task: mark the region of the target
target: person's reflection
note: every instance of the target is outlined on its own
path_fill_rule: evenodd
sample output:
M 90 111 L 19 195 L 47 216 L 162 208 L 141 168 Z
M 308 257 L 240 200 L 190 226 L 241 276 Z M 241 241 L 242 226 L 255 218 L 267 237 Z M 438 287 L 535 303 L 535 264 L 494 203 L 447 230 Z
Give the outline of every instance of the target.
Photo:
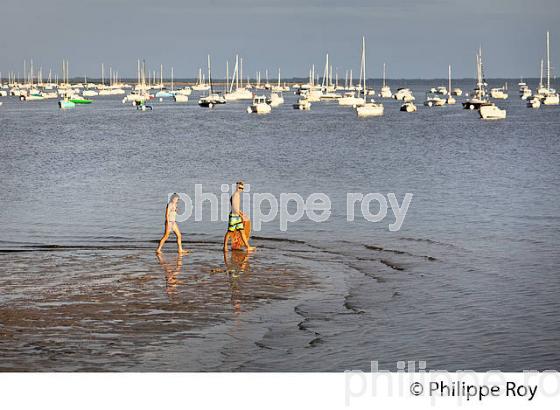
M 235 312 L 238 315 L 241 311 L 241 291 L 239 285 L 239 280 L 242 276 L 249 268 L 249 258 L 250 254 L 247 252 L 236 250 L 231 251 L 231 257 L 227 257 L 229 256 L 228 250 L 224 250 L 224 261 L 229 279 L 230 283 L 231 297 L 231 302 Z
M 177 287 L 181 282 L 176 278 L 180 273 L 182 269 L 182 256 L 176 256 L 175 266 L 167 262 L 162 254 L 157 254 L 157 258 L 166 275 L 166 293 L 170 299 L 175 295 L 177 291 Z

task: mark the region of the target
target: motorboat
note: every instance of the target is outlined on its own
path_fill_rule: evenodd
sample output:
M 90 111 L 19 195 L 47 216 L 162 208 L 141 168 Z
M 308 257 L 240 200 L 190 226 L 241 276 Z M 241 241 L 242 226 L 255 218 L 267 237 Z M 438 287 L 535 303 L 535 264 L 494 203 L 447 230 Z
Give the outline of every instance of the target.
M 411 101 L 413 100 L 413 96 L 412 91 L 408 88 L 398 88 L 394 95 L 393 93 L 393 98 L 400 101 L 407 101 L 405 100 Z
M 539 96 L 533 96 L 527 99 L 527 107 L 536 109 L 541 107 L 541 101 L 539 97 Z
M 490 96 L 495 99 L 508 99 L 507 86 L 503 86 L 505 87 L 496 88 L 492 88 L 490 91 Z
M 75 108 L 76 104 L 68 99 L 65 98 L 65 99 L 59 101 L 58 104 L 61 109 L 66 109 Z
M 270 113 L 272 109 L 271 107 L 267 102 L 267 98 L 264 96 L 254 96 L 252 104 L 248 107 L 247 108 L 247 112 L 250 113 L 265 114 Z
M 446 103 L 446 99 L 442 98 L 438 95 L 436 93 L 428 92 L 426 94 L 426 99 L 424 103 L 425 106 L 430 107 L 437 107 L 444 106 Z
M 480 106 L 479 110 L 480 118 L 487 120 L 506 119 L 506 109 L 501 109 L 494 104 L 495 103 L 487 102 Z
M 187 103 L 189 98 L 189 96 L 185 94 L 182 94 L 176 93 L 173 98 L 174 98 L 174 101 L 178 103 Z
M 267 98 L 267 103 L 272 107 L 276 107 L 284 103 L 284 98 L 281 92 L 272 92 L 269 98 Z
M 400 106 L 400 111 L 407 112 L 416 112 L 417 110 L 417 108 L 415 104 L 412 101 L 406 102 Z
M 304 96 L 303 96 L 299 98 L 296 103 L 293 104 L 293 108 L 295 109 L 302 110 L 310 110 L 311 106 L 311 102 Z

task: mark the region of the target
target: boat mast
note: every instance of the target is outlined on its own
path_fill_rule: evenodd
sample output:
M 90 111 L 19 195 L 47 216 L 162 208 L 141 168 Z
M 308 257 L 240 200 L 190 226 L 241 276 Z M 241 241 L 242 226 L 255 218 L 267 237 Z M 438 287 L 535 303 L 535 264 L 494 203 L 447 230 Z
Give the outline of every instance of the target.
M 325 88 L 328 87 L 329 65 L 328 53 L 327 52 L 326 57 L 325 67 L 324 69 L 322 82 L 321 86 L 323 89 L 327 89 Z
M 213 90 L 211 78 L 211 68 L 210 61 L 210 57 L 209 53 L 207 58 L 208 66 L 208 79 L 210 87 L 209 92 L 210 90 L 210 94 L 213 94 Z
M 449 65 L 448 68 L 448 94 L 451 95 L 451 65 Z
M 239 89 L 239 57 L 240 56 L 236 55 L 236 64 L 235 68 L 236 84 L 236 89 Z
M 540 70 L 540 75 L 539 88 L 542 88 L 543 86 L 543 59 L 541 59 Z
M 362 40 L 362 60 L 363 80 L 363 90 L 364 104 L 366 101 L 366 63 L 365 44 L 365 38 L 363 35 Z
M 547 90 L 550 90 L 550 56 L 549 37 L 549 31 L 547 31 Z
M 229 81 L 229 62 L 227 59 L 226 64 L 226 76 L 225 93 L 226 93 L 230 92 Z M 232 80 L 232 84 L 233 86 L 233 82 Z
M 240 84 L 243 89 L 243 59 L 244 58 L 240 57 Z
M 383 63 L 383 88 L 387 87 L 386 86 L 386 63 Z
M 137 87 L 139 90 L 141 80 L 140 79 L 140 61 L 138 58 L 137 63 Z

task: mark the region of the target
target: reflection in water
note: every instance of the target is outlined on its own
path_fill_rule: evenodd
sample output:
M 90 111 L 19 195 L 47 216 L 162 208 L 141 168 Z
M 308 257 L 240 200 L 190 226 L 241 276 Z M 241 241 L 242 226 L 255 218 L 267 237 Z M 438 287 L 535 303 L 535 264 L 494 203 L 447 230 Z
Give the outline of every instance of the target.
M 268 310 L 278 300 L 300 304 L 300 295 L 319 286 L 308 263 L 280 253 L 262 249 L 256 259 L 241 252 L 233 252 L 226 256 L 227 268 L 224 264 L 222 249 L 211 250 L 195 245 L 196 255 L 186 260 L 168 252 L 155 259 L 149 247 L 133 250 L 127 249 L 76 249 L 36 252 L 0 253 L 0 359 L 0 370 L 49 371 L 85 371 L 226 370 L 238 367 L 248 356 L 241 357 L 226 365 L 222 352 L 225 329 L 238 330 L 235 340 L 258 341 L 259 334 L 245 331 L 247 327 L 270 322 Z M 188 350 L 182 360 L 177 359 L 173 349 L 182 349 L 186 344 Z M 265 304 L 267 309 L 255 316 L 251 313 Z
M 228 275 L 230 283 L 231 297 L 231 302 L 235 313 L 238 314 L 241 312 L 241 291 L 239 281 L 243 276 L 247 274 L 249 270 L 249 253 L 244 251 L 236 250 L 232 250 L 231 257 L 228 258 L 228 251 L 224 249 L 224 261 L 226 268 L 226 272 Z
M 174 266 L 166 261 L 163 254 L 156 254 L 157 258 L 166 275 L 166 292 L 170 300 L 176 294 L 177 290 L 177 286 L 182 283 L 177 277 L 182 271 L 182 258 L 179 254 L 175 258 L 175 264 Z

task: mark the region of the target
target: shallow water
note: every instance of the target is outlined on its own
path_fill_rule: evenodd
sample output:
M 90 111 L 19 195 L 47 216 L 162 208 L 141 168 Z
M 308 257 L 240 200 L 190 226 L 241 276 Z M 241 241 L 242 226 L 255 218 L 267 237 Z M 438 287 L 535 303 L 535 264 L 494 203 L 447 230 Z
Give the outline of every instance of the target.
M 511 91 L 509 100 L 497 104 L 509 110 L 506 121 L 486 122 L 459 105 L 439 108 L 422 108 L 423 91 L 440 81 L 399 83 L 413 88 L 419 103 L 418 113 L 401 113 L 395 100 L 386 100 L 384 117 L 357 121 L 354 112 L 328 103 L 314 103 L 310 112 L 296 112 L 289 104 L 295 97 L 286 93 L 287 104 L 266 116 L 247 115 L 244 101 L 209 110 L 196 107 L 194 95 L 188 105 L 154 102 L 154 112 L 139 113 L 116 98 L 98 98 L 92 105 L 61 112 L 54 102 L 22 102 L 4 98 L 0 113 L 0 333 L 0 370 L 137 370 L 334 371 L 369 368 L 372 359 L 394 371 L 398 360 L 426 360 L 429 368 L 490 370 L 559 369 L 560 305 L 559 106 L 531 110 Z M 244 179 L 254 192 L 328 193 L 332 201 L 331 219 L 320 224 L 304 219 L 280 232 L 278 219 L 264 225 L 254 242 L 260 248 L 247 259 L 237 252 L 225 264 L 220 244 L 225 223 L 208 221 L 180 223 L 191 254 L 178 259 L 170 242 L 161 261 L 152 253 L 162 229 L 162 217 L 168 192 L 194 193 L 194 183 L 203 183 L 205 191 L 220 193 L 220 185 Z M 400 232 L 389 232 L 392 216 L 381 222 L 346 221 L 346 192 L 395 192 L 400 202 L 407 191 L 415 194 Z M 466 90 L 472 88 L 472 80 L 456 84 Z

